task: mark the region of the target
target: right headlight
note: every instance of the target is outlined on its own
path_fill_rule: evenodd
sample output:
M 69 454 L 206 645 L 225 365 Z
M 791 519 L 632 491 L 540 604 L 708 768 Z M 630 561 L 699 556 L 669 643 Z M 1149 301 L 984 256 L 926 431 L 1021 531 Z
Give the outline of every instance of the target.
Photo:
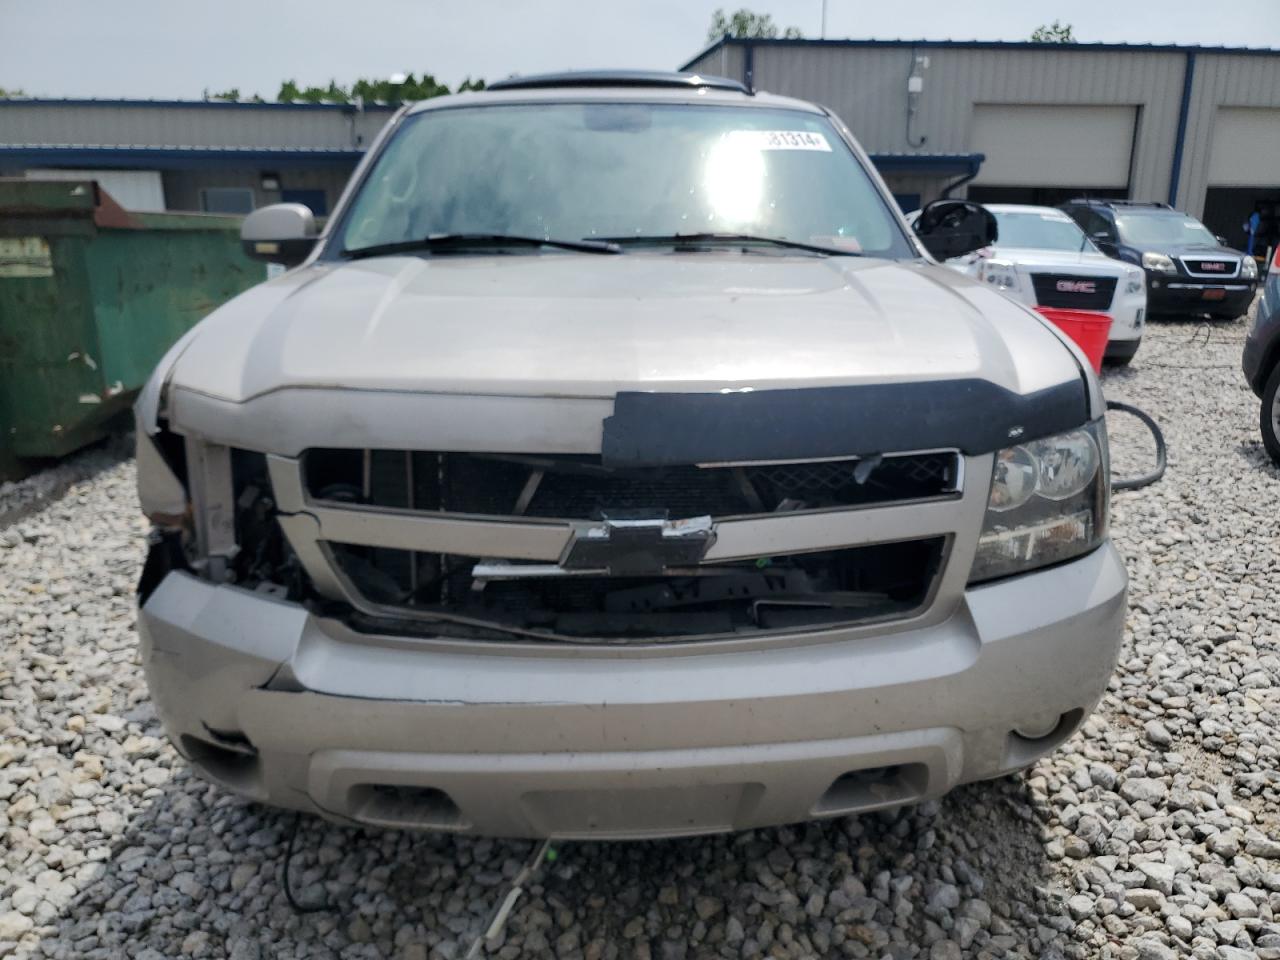
M 1170 257 L 1161 253 L 1148 252 L 1142 254 L 1142 266 L 1148 270 L 1165 274 L 1176 274 L 1176 266 Z
M 1002 450 L 996 455 L 987 510 L 969 581 L 975 583 L 1020 573 L 1073 558 L 1095 549 L 1106 538 L 1109 485 L 1109 469 L 1105 421 L 1100 419 L 1073 430 Z
M 1141 292 L 1145 287 L 1145 276 L 1141 271 L 1135 270 L 1130 270 L 1126 276 L 1126 293 L 1131 295 Z

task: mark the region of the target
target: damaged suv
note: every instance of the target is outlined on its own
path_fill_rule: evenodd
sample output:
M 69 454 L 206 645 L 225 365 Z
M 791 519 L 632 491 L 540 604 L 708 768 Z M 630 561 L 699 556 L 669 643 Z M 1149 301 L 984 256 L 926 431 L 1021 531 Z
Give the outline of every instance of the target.
M 1031 311 L 935 262 L 994 240 L 989 214 L 960 200 L 931 205 L 910 232 L 866 156 L 831 112 L 724 81 L 685 75 L 581 74 L 515 80 L 402 109 L 368 152 L 322 234 L 303 206 L 265 207 L 245 220 L 243 240 L 254 256 L 298 266 L 218 308 L 167 354 L 137 402 L 140 501 L 156 526 L 140 589 L 143 659 L 157 709 L 178 748 L 203 775 L 245 796 L 351 823 L 534 837 L 668 836 L 740 829 L 897 806 L 1020 769 L 1066 740 L 1099 700 L 1115 665 L 1125 609 L 1126 573 L 1108 539 L 1108 454 L 1101 393 L 1082 353 Z

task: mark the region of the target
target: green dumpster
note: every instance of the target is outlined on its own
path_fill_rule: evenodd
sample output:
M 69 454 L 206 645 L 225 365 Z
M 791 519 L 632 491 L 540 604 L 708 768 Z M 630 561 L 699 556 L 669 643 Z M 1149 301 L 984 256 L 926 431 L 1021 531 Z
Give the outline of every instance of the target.
M 267 268 L 242 254 L 238 236 L 240 218 L 199 214 L 125 212 L 93 182 L 0 179 L 0 480 L 30 472 L 31 460 L 63 456 L 104 435 L 114 417 L 126 410 L 165 350 L 196 322 L 227 299 L 265 279 Z

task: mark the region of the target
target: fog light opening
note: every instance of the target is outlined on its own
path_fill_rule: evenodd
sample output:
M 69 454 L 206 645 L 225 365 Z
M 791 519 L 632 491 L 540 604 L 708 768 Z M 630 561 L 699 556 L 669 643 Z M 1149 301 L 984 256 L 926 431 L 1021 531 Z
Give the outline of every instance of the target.
M 1024 767 L 1060 746 L 1074 733 L 1085 717 L 1085 709 L 1076 708 L 1061 714 L 1045 733 L 1036 734 L 1042 728 L 1037 724 L 1030 724 L 1026 727 L 1013 730 L 1008 734 L 1003 767 L 1008 770 Z
M 1061 715 L 1047 718 L 1026 723 L 1014 730 L 1014 734 L 1026 740 L 1037 740 L 1049 736 L 1061 725 Z
M 459 807 L 446 792 L 435 787 L 381 783 L 366 783 L 353 786 L 348 797 L 353 818 L 367 823 L 391 826 L 441 830 L 466 830 L 470 825 L 463 816 Z
M 922 798 L 927 792 L 929 775 L 926 764 L 914 763 L 863 769 L 847 772 L 836 779 L 820 798 L 813 808 L 813 816 L 830 816 L 872 810 L 914 802 Z
M 227 735 L 227 741 L 221 743 L 184 733 L 180 738 L 181 750 L 191 763 L 198 768 L 209 778 L 252 796 L 260 793 L 260 763 L 256 748 L 241 734 Z

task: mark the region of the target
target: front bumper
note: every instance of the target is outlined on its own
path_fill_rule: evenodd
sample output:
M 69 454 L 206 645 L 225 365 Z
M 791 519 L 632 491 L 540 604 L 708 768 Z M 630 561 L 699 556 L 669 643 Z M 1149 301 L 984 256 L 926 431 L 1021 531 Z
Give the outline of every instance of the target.
M 1230 280 L 1219 283 L 1194 280 L 1179 276 L 1148 278 L 1148 314 L 1206 314 L 1240 316 L 1247 312 L 1256 291 L 1256 281 Z M 1210 299 L 1218 295 L 1211 291 L 1222 291 L 1221 298 Z
M 618 838 L 719 832 L 859 812 L 934 797 L 963 782 L 992 777 L 1026 766 L 1069 736 L 1102 696 L 1117 658 L 1125 613 L 1126 573 L 1110 543 L 1084 557 L 1058 567 L 967 590 L 949 617 L 926 627 L 896 624 L 882 635 L 826 633 L 749 649 L 727 642 L 620 648 L 500 644 L 356 634 L 341 623 L 258 593 L 171 572 L 148 599 L 140 615 L 144 666 L 157 709 L 176 744 L 203 774 L 244 796 L 350 823 L 427 828 L 492 835 Z
M 1113 322 L 1109 335 L 1108 353 L 1115 349 L 1122 352 L 1129 351 L 1131 356 L 1141 339 L 1143 332 L 1147 301 L 1145 290 L 1132 294 L 1117 292 L 1109 312 Z

